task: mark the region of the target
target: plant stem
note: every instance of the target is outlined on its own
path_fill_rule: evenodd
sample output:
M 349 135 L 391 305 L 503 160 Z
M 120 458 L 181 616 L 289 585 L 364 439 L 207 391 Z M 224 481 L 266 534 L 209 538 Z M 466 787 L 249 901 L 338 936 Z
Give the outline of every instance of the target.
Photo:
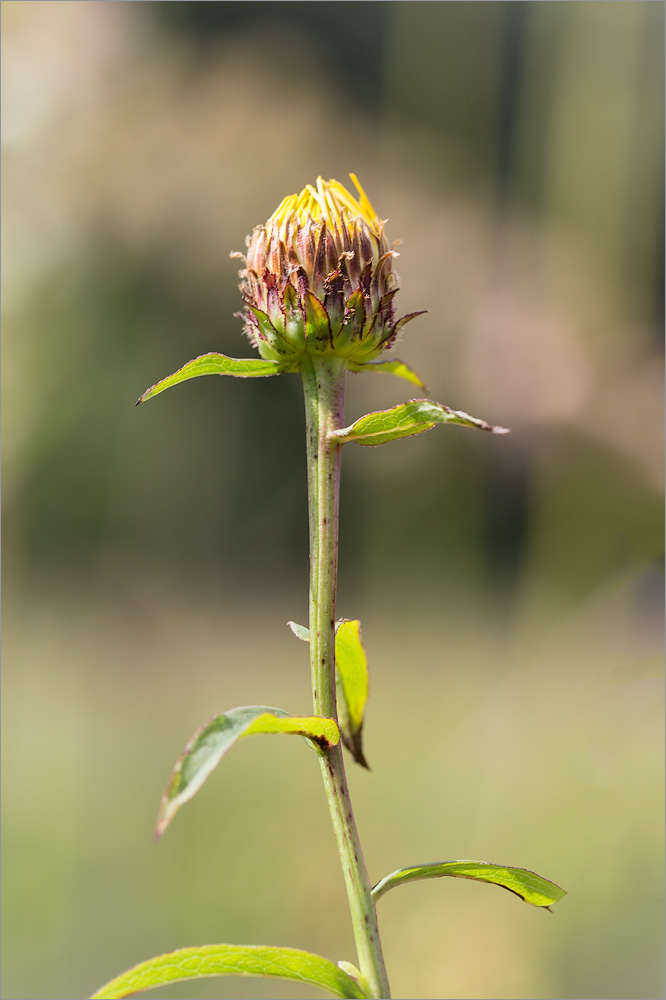
M 332 354 L 305 356 L 301 372 L 303 378 L 306 415 L 310 545 L 310 652 L 314 714 L 337 719 L 334 652 L 335 640 L 335 602 L 336 598 L 341 444 L 329 440 L 329 432 L 344 426 L 344 397 L 346 362 Z M 346 777 L 341 746 L 320 753 L 322 775 L 345 880 L 360 970 L 373 999 L 388 1000 L 390 993 L 381 947 L 374 902 L 355 823 Z

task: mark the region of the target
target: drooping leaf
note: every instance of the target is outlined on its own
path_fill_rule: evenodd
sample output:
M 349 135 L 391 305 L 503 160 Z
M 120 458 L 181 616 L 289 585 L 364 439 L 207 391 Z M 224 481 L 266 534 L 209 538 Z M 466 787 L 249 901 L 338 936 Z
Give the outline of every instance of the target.
M 150 959 L 135 966 L 108 983 L 94 994 L 91 1000 L 118 1000 L 160 986 L 189 979 L 217 976 L 243 976 L 279 978 L 299 981 L 320 988 L 343 1000 L 362 1000 L 366 995 L 356 981 L 341 968 L 323 957 L 296 949 L 265 946 L 211 945 L 182 949 Z
M 146 390 L 138 399 L 136 405 L 146 401 L 168 388 L 179 383 L 192 378 L 212 374 L 242 377 L 265 377 L 280 374 L 283 369 L 280 362 L 263 360 L 259 358 L 238 359 L 230 358 L 220 353 L 208 353 L 192 360 L 177 371 Z
M 357 763 L 368 769 L 362 746 L 362 733 L 365 707 L 368 696 L 368 677 L 367 660 L 361 639 L 360 621 L 343 619 L 337 625 L 335 640 L 335 661 L 339 696 L 338 700 L 340 724 L 343 741 Z
M 416 385 L 423 390 L 427 392 L 427 387 L 418 374 L 410 367 L 397 359 L 389 359 L 362 363 L 349 362 L 349 367 L 350 371 L 358 373 L 375 372 L 391 374 L 402 378 Z
M 415 399 L 386 410 L 376 411 L 366 414 L 350 426 L 330 433 L 330 437 L 343 443 L 353 441 L 365 446 L 374 446 L 429 430 L 437 423 L 449 423 L 472 427 L 498 434 L 505 434 L 509 432 L 507 428 L 491 425 L 462 411 L 453 410 L 443 404 L 426 399 Z
M 155 831 L 155 840 L 162 836 L 178 809 L 196 793 L 227 752 L 238 740 L 253 734 L 265 734 L 286 733 L 305 737 L 322 748 L 338 745 L 340 734 L 335 720 L 317 717 L 293 717 L 280 709 L 264 706 L 242 706 L 217 715 L 197 730 L 184 749 L 173 770 L 162 798 Z
M 338 697 L 338 710 L 340 729 L 344 744 L 358 764 L 369 769 L 362 747 L 362 731 L 365 706 L 368 695 L 368 681 L 367 660 L 361 641 L 360 622 L 342 619 L 335 623 L 335 662 Z M 295 622 L 289 620 L 288 625 L 296 637 L 306 642 L 310 642 L 310 629 Z
M 376 903 L 389 889 L 410 881 L 448 876 L 471 879 L 496 884 L 512 892 L 531 905 L 548 909 L 567 894 L 560 886 L 527 869 L 503 866 L 484 862 L 461 860 L 421 865 L 399 870 L 387 876 L 375 885 L 372 890 L 372 896 Z

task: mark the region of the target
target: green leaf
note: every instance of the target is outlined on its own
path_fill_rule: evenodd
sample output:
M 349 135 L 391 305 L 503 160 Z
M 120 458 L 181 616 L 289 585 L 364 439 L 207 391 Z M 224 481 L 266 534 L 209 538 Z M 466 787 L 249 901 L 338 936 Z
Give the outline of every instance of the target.
M 423 390 L 427 392 L 427 387 L 418 374 L 410 367 L 397 359 L 390 359 L 386 360 L 373 361 L 362 363 L 349 362 L 349 370 L 356 373 L 375 372 L 391 374 L 402 378 L 416 385 Z
M 416 866 L 399 870 L 387 876 L 375 885 L 372 890 L 372 895 L 375 902 L 390 889 L 409 881 L 447 876 L 483 881 L 498 885 L 512 892 L 531 905 L 548 909 L 568 893 L 560 887 L 530 870 L 474 861 L 452 861 Z
M 288 621 L 287 624 L 295 636 L 301 640 L 309 643 L 310 639 L 310 629 L 292 621 Z
M 264 706 L 243 706 L 215 716 L 196 731 L 176 763 L 162 798 L 155 831 L 155 840 L 162 836 L 175 814 L 182 805 L 193 797 L 230 748 L 240 739 L 253 734 L 265 734 L 286 733 L 305 737 L 323 749 L 338 744 L 341 735 L 334 719 L 314 717 L 293 717 L 280 709 Z
M 111 981 L 95 993 L 90 1000 L 117 1000 L 166 984 L 196 978 L 227 975 L 280 978 L 303 982 L 326 990 L 335 997 L 362 1000 L 366 995 L 348 973 L 324 957 L 296 949 L 264 946 L 209 945 L 181 949 L 140 963 Z
M 477 428 L 497 434 L 509 433 L 507 428 L 491 425 L 462 411 L 455 411 L 444 405 L 427 399 L 415 399 L 386 410 L 370 412 L 348 427 L 331 433 L 330 437 L 343 443 L 353 441 L 365 446 L 374 446 L 429 430 L 437 423 L 450 423 Z
M 144 402 L 170 387 L 184 381 L 195 377 L 214 374 L 241 377 L 263 377 L 280 374 L 283 368 L 280 362 L 263 360 L 258 358 L 234 359 L 218 353 L 208 353 L 189 362 L 176 372 L 152 386 L 139 397 L 136 404 Z
M 362 731 L 365 707 L 368 696 L 368 679 L 367 660 L 361 641 L 360 621 L 342 619 L 336 622 L 335 653 L 335 661 L 338 696 L 338 711 L 341 734 L 344 744 L 358 764 L 369 769 L 362 747 Z M 288 625 L 296 637 L 306 642 L 310 642 L 310 629 L 289 620 Z
M 367 659 L 361 640 L 360 621 L 343 619 L 337 624 L 335 640 L 335 663 L 338 682 L 340 725 L 343 741 L 358 764 L 369 769 L 362 747 L 362 732 L 365 708 L 368 696 L 368 678 Z

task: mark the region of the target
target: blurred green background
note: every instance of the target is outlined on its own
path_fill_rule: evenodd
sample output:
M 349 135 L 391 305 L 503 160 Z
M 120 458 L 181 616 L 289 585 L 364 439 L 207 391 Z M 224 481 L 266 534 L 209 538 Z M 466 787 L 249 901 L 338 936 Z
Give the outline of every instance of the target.
M 385 951 L 396 998 L 650 998 L 663 996 L 662 550 L 663 4 L 650 2 L 95 3 L 3 2 L 3 453 L 4 457 L 3 998 L 82 998 L 135 961 L 180 946 L 221 941 L 291 945 L 352 961 L 353 945 L 318 770 L 298 741 L 257 739 L 239 747 L 155 849 L 150 834 L 167 772 L 193 729 L 216 710 L 256 702 L 309 711 L 307 652 L 284 625 L 307 616 L 307 533 L 302 400 L 298 379 L 191 381 L 137 411 L 131 404 L 146 387 L 206 350 L 248 356 L 238 319 L 237 263 L 227 257 L 285 196 L 321 174 L 344 181 L 355 170 L 400 247 L 401 311 L 430 310 L 407 329 L 397 354 L 423 374 L 435 399 L 513 428 L 505 440 L 449 427 L 380 449 L 346 448 L 343 473 L 339 614 L 362 619 L 373 681 L 365 736 L 372 773 L 351 770 L 352 793 L 372 879 L 411 863 L 467 857 L 532 867 L 570 890 L 551 917 L 492 887 L 454 880 L 408 886 L 379 904 Z M 312 990 L 268 981 L 206 980 L 154 992 L 154 997 L 311 997 Z M 399 380 L 353 376 L 348 387 L 348 419 L 413 395 Z

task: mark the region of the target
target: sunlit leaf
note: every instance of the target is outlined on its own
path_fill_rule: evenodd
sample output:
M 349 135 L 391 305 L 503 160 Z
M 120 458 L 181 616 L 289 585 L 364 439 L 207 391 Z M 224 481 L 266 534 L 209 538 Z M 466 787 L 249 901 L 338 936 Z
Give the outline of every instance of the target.
M 375 902 L 390 889 L 409 881 L 449 876 L 493 883 L 510 891 L 532 905 L 549 909 L 550 905 L 554 904 L 567 894 L 561 887 L 529 870 L 475 861 L 450 861 L 416 866 L 399 870 L 387 876 L 374 886 L 372 893 Z
M 417 373 L 410 367 L 397 359 L 389 359 L 359 363 L 350 362 L 349 367 L 350 371 L 358 373 L 374 372 L 392 374 L 402 378 L 416 385 L 424 391 L 428 391 L 425 384 Z
M 335 640 L 335 661 L 339 695 L 338 702 L 341 733 L 345 745 L 358 763 L 367 768 L 368 764 L 364 756 L 362 746 L 362 732 L 365 708 L 368 696 L 368 678 L 367 659 L 361 640 L 360 621 L 343 619 L 337 624 Z
M 279 978 L 298 981 L 326 990 L 335 997 L 362 1000 L 366 995 L 356 981 L 341 968 L 323 957 L 296 949 L 264 946 L 210 945 L 185 948 L 153 958 L 139 964 L 112 980 L 94 994 L 91 1000 L 118 1000 L 160 986 L 189 979 L 217 976 L 242 976 Z
M 449 423 L 472 427 L 498 434 L 509 433 L 507 428 L 491 425 L 462 411 L 455 411 L 444 405 L 427 399 L 415 399 L 386 410 L 372 412 L 365 415 L 347 428 L 331 432 L 330 437 L 342 442 L 354 441 L 364 446 L 374 446 L 429 430 L 437 423 Z
M 227 752 L 238 740 L 253 734 L 265 734 L 286 733 L 305 737 L 322 748 L 338 745 L 340 734 L 335 720 L 317 717 L 293 717 L 280 709 L 264 706 L 242 706 L 217 715 L 197 730 L 184 749 L 173 770 L 162 798 L 155 831 L 155 840 L 161 837 L 178 809 L 196 793 Z
M 341 735 L 344 743 L 356 762 L 369 769 L 362 747 L 362 731 L 365 706 L 368 695 L 368 678 L 367 661 L 361 641 L 360 622 L 341 619 L 335 623 L 335 662 L 338 697 L 338 711 Z M 289 620 L 288 625 L 296 637 L 306 642 L 310 642 L 310 630 L 306 627 Z
M 157 383 L 144 392 L 139 398 L 136 405 L 146 401 L 168 388 L 179 383 L 192 378 L 212 374 L 242 377 L 263 377 L 280 374 L 283 368 L 280 362 L 263 360 L 259 358 L 239 359 L 230 358 L 222 354 L 216 353 L 208 353 L 189 362 L 176 372 Z

